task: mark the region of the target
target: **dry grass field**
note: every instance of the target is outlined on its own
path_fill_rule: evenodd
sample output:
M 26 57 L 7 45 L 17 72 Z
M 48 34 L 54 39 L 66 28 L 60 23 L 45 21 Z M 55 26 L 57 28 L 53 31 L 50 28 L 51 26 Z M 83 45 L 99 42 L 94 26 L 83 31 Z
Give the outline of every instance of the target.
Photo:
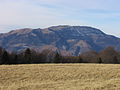
M 0 90 L 120 90 L 120 65 L 99 64 L 40 64 L 37 65 L 1 65 L 0 68 Z

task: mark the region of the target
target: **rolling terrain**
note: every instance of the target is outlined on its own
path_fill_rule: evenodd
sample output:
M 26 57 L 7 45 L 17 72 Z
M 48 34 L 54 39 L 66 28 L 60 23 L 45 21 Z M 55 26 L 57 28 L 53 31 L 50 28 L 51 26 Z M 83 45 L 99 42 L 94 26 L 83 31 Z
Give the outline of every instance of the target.
M 44 64 L 36 65 L 33 64 L 29 65 L 1 65 L 0 68 L 0 90 L 120 90 L 120 65 L 114 64 L 116 65 L 108 64 L 68 64 Z

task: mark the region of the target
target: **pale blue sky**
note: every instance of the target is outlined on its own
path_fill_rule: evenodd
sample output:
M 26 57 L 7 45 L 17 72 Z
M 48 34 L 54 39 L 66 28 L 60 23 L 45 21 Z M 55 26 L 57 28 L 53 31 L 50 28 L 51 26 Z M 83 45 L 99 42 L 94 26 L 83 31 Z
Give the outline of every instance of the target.
M 90 26 L 98 28 L 105 32 L 109 34 L 115 35 L 120 37 L 120 0 L 0 0 L 0 32 L 7 32 L 11 30 L 22 28 L 45 28 L 54 25 L 71 25 Z

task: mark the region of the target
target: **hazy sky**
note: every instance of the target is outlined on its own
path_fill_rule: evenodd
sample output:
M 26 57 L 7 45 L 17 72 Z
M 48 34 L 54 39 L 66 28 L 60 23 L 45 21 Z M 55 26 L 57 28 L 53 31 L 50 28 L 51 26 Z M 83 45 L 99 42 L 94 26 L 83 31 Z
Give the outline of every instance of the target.
M 105 32 L 109 34 L 112 34 L 120 37 L 120 0 L 0 0 L 0 32 L 8 32 L 8 31 L 20 28 L 43 28 L 48 27 L 54 25 L 71 25 L 90 26 L 98 28 Z

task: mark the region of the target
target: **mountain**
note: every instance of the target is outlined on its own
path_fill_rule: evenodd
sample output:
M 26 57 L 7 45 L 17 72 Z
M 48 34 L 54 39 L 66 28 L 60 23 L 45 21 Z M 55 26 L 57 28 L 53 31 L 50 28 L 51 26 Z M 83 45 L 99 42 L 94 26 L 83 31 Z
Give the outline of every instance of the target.
M 74 55 L 78 55 L 83 52 L 85 52 L 91 50 L 99 51 L 105 48 L 106 47 L 111 46 L 115 47 L 116 50 L 120 50 L 120 38 L 118 38 L 114 36 L 105 34 L 105 33 L 98 29 L 90 27 L 84 26 L 72 26 L 62 25 L 60 26 L 53 26 L 48 28 L 42 29 L 32 29 L 28 28 L 16 30 L 11 31 L 7 33 L 0 34 L 0 46 L 10 51 L 20 51 L 24 49 L 29 47 L 39 51 L 41 51 L 45 49 L 49 49 L 54 51 L 58 50 L 59 51 L 65 55 L 71 54 Z

